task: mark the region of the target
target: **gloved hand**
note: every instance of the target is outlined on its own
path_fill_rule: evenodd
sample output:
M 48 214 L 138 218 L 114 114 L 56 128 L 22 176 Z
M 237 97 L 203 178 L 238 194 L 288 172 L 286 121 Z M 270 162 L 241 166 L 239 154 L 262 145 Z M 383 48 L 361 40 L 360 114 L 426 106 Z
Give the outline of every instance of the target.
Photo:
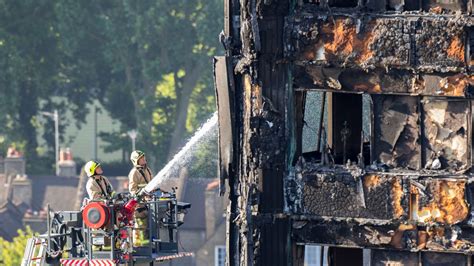
M 114 200 L 119 200 L 123 199 L 123 197 L 122 193 L 116 193 L 114 190 L 111 194 L 111 198 Z

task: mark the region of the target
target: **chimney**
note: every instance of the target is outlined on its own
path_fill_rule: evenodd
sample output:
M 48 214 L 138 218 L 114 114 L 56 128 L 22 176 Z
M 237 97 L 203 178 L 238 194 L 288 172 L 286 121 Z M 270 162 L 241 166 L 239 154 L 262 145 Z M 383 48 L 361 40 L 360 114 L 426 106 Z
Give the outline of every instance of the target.
M 73 159 L 72 153 L 69 147 L 65 149 L 61 148 L 60 152 L 59 165 L 59 176 L 77 176 L 76 171 L 76 164 Z
M 26 175 L 22 175 L 22 176 L 17 175 L 16 177 L 11 180 L 10 179 L 11 189 L 11 194 L 9 195 L 11 200 L 16 203 L 23 202 L 30 206 L 32 205 L 32 187 L 31 180 L 26 177 Z
M 223 218 L 223 202 L 219 195 L 219 180 L 217 179 L 208 184 L 206 188 L 205 195 L 205 210 L 206 232 L 206 239 L 209 239 L 214 233 Z
M 18 151 L 17 151 L 15 147 L 9 147 L 8 149 L 6 158 L 4 160 L 4 172 L 6 176 L 21 176 L 25 175 L 25 160 L 22 153 Z

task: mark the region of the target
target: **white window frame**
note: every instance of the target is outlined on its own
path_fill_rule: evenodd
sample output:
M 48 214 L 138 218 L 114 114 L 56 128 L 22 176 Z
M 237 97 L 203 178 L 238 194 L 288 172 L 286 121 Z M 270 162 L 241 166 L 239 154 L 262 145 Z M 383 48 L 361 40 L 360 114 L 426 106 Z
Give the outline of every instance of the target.
M 305 245 L 304 256 L 304 266 L 320 266 L 321 258 L 322 247 L 321 246 L 311 245 Z
M 214 264 L 216 266 L 225 266 L 226 248 L 224 245 L 219 245 L 215 246 L 215 254 L 214 259 L 215 257 Z M 222 264 L 219 264 L 219 251 L 220 251 L 223 250 L 224 260 L 223 259 Z

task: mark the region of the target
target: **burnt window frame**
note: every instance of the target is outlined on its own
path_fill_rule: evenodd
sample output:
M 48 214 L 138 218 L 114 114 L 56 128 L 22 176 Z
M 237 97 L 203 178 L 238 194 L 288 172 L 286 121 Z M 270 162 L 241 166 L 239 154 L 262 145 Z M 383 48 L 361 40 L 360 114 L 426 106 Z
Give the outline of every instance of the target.
M 335 160 L 335 164 L 344 166 L 349 158 L 352 163 L 358 163 L 361 150 L 364 157 L 364 164 L 370 163 L 372 158 L 373 124 L 373 102 L 368 93 L 355 93 L 337 92 L 326 90 L 312 89 L 306 90 L 298 90 L 295 94 L 295 116 L 297 121 L 295 126 L 296 140 L 295 160 L 301 156 L 309 156 L 314 155 L 321 163 L 321 159 L 326 143 L 331 150 Z M 334 111 L 332 107 L 335 94 L 343 98 L 344 96 L 351 97 L 360 97 L 360 102 L 357 107 L 361 110 L 357 112 L 360 119 L 360 124 L 356 124 L 356 132 L 354 140 L 357 144 L 353 148 L 353 152 L 347 155 L 345 162 L 342 154 L 336 154 L 334 151 L 335 147 L 334 139 L 340 138 L 339 134 L 342 133 L 337 131 L 339 126 L 334 127 L 333 121 L 331 121 Z M 308 93 L 319 93 L 323 98 L 319 103 L 324 105 L 324 112 L 319 111 L 319 114 L 315 119 L 320 122 L 314 128 L 306 124 L 307 96 Z M 316 150 L 305 151 L 304 146 L 304 138 L 305 126 L 306 130 L 315 131 L 316 141 L 320 144 L 315 144 Z M 368 100 L 367 105 L 368 111 L 364 107 L 364 99 Z M 322 108 L 320 104 L 315 106 Z M 364 122 L 368 123 L 365 128 Z

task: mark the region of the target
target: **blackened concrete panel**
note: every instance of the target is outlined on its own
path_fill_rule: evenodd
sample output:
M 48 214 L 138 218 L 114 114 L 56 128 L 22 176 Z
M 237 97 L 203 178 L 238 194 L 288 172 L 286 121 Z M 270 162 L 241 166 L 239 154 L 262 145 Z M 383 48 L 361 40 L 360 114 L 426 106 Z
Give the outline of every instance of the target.
M 425 252 L 421 254 L 422 260 L 422 265 L 425 266 L 446 266 L 463 265 L 467 265 L 467 256 L 462 254 L 453 254 L 439 253 L 429 252 Z

